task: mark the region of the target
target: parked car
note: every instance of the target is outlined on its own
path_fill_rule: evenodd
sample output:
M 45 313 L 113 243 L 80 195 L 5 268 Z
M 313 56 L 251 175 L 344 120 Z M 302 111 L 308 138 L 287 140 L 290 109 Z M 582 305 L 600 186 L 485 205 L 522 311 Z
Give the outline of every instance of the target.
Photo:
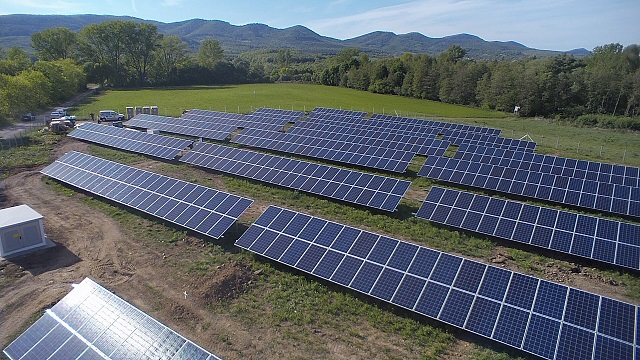
M 100 110 L 98 120 L 99 122 L 104 121 L 123 121 L 125 117 L 125 115 L 112 110 Z
M 58 108 L 53 111 L 52 111 L 50 115 L 52 119 L 56 119 L 69 115 L 68 113 L 68 109 L 66 108 Z
M 31 113 L 29 113 L 21 116 L 21 120 L 24 121 L 32 121 L 36 119 L 36 116 Z

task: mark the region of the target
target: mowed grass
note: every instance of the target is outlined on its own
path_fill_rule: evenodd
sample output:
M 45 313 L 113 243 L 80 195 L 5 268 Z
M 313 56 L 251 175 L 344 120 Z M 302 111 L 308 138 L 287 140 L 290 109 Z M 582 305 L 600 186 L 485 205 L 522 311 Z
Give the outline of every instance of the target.
M 327 107 L 376 113 L 396 114 L 404 116 L 421 116 L 463 118 L 505 118 L 506 114 L 499 112 L 448 104 L 432 101 L 377 94 L 338 87 L 304 84 L 248 84 L 213 87 L 194 87 L 128 90 L 112 90 L 91 98 L 77 109 L 76 113 L 87 118 L 92 111 L 97 114 L 99 110 L 111 109 L 124 113 L 127 106 L 158 106 L 160 115 L 169 116 L 179 116 L 183 110 L 195 108 L 220 111 L 247 113 L 261 107 L 265 107 L 288 110 L 309 111 L 316 107 Z

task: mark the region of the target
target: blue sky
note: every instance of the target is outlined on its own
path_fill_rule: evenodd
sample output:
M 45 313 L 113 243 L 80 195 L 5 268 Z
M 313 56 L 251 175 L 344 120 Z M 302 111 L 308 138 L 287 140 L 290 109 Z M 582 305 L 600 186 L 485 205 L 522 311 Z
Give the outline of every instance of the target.
M 533 48 L 555 50 L 570 50 L 576 48 L 592 49 L 597 46 L 612 43 L 619 43 L 623 45 L 640 44 L 640 1 L 636 0 L 389 0 L 344 0 L 322 1 L 300 0 L 270 0 L 258 1 L 236 0 L 0 0 L 0 14 L 97 14 L 124 15 L 165 22 L 172 22 L 198 18 L 210 20 L 223 20 L 235 25 L 262 23 L 279 29 L 301 24 L 322 35 L 342 39 L 347 39 L 378 30 L 394 32 L 398 34 L 418 32 L 430 37 L 440 37 L 463 33 L 476 35 L 486 40 L 516 41 Z

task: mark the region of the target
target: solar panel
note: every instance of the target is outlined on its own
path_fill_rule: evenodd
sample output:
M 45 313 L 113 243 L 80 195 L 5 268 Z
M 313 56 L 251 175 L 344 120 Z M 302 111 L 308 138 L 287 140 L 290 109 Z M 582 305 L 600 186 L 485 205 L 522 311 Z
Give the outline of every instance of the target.
M 633 269 L 640 270 L 640 225 L 554 209 L 450 189 L 445 189 L 434 185 L 415 216 L 454 227 L 570 254 Z
M 50 309 L 46 310 L 42 317 L 4 349 L 4 354 L 10 359 L 122 359 L 192 359 L 211 360 L 219 358 L 156 320 L 92 280 L 87 277 Z
M 200 138 L 216 140 L 224 140 L 233 132 L 237 130 L 237 126 L 225 124 L 217 124 L 209 122 L 177 118 L 145 114 L 139 114 L 125 123 L 129 127 L 148 129 L 153 129 L 169 133 L 191 136 Z
M 75 138 L 113 147 L 171 160 L 193 143 L 193 141 L 146 133 L 104 125 L 92 123 L 83 123 L 71 132 L 68 136 Z
M 284 125 L 288 123 L 290 119 L 279 118 L 269 115 L 251 115 L 228 113 L 219 112 L 204 110 L 194 109 L 182 115 L 181 119 L 186 119 L 196 121 L 202 121 L 209 124 L 230 125 L 240 128 L 262 129 L 274 131 L 279 131 L 283 129 Z
M 634 351 L 640 351 L 640 347 L 636 346 L 637 307 L 631 304 L 519 273 L 496 267 L 286 209 L 270 206 L 236 242 L 237 246 L 351 289 L 494 340 L 547 359 L 633 359 Z
M 317 107 L 311 112 L 310 117 L 314 118 L 318 117 L 335 118 L 341 118 L 346 120 L 353 119 L 360 119 L 366 117 L 367 113 L 363 111 L 358 111 L 337 109 L 320 107 Z
M 73 151 L 67 153 L 53 163 L 41 170 L 42 173 L 53 178 L 94 194 L 144 212 L 200 233 L 219 239 L 224 233 L 251 204 L 253 200 L 150 172 L 78 152 Z
M 457 159 L 486 163 L 511 168 L 535 171 L 594 181 L 638 187 L 640 186 L 640 168 L 628 166 L 554 156 L 550 155 L 536 154 L 519 151 L 501 149 L 485 146 L 462 144 L 453 157 Z
M 405 151 L 377 147 L 340 141 L 321 139 L 306 136 L 261 130 L 245 129 L 233 138 L 232 142 L 244 145 L 291 153 L 339 162 L 397 172 L 404 172 L 413 158 L 416 154 Z
M 422 135 L 418 136 L 406 135 L 399 135 L 392 132 L 365 130 L 357 128 L 332 127 L 327 129 L 312 129 L 293 126 L 287 133 L 324 139 L 331 140 L 348 142 L 404 151 L 422 155 L 443 155 L 449 144 L 448 142 L 436 139 L 434 135 Z
M 442 130 L 448 129 L 468 132 L 499 136 L 502 131 L 499 129 L 475 126 L 456 123 L 443 122 L 439 121 L 411 118 L 398 116 L 385 114 L 374 114 L 369 118 L 372 120 L 396 123 L 418 125 L 425 125 Z
M 511 150 L 515 150 L 532 153 L 536 147 L 536 143 L 531 141 L 520 140 L 500 137 L 492 135 L 464 132 L 456 130 L 446 130 L 443 135 L 442 139 L 449 141 L 455 145 L 471 144 L 472 145 L 490 146 L 496 148 Z
M 307 114 L 303 111 L 285 110 L 280 109 L 264 108 L 259 108 L 250 114 L 254 115 L 270 117 L 278 119 L 282 119 L 286 118 L 290 122 L 296 122 L 301 120 Z
M 180 161 L 211 169 L 312 193 L 387 211 L 394 211 L 411 183 L 407 181 L 319 164 L 218 145 L 199 142 Z
M 507 168 L 503 166 L 487 164 L 443 157 L 429 156 L 418 174 L 420 176 L 481 188 L 576 206 L 636 217 L 640 217 L 640 188 L 623 185 L 605 183 L 589 180 L 519 169 Z

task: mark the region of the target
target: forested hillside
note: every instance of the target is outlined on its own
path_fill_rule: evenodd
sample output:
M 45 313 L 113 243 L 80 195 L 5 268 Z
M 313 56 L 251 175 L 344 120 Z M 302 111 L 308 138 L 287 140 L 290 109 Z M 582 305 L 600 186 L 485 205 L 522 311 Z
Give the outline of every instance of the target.
M 592 54 L 582 57 L 564 54 L 541 58 L 535 56 L 507 61 L 472 59 L 461 45 L 453 45 L 436 55 L 424 53 L 407 53 L 394 57 L 374 57 L 359 48 L 346 48 L 334 55 L 316 55 L 289 48 L 267 48 L 235 55 L 226 53 L 219 39 L 209 37 L 200 38 L 197 50 L 192 49 L 187 41 L 176 35 L 163 35 L 156 25 L 144 22 L 117 20 L 87 25 L 76 31 L 63 27 L 50 28 L 32 34 L 31 40 L 34 56 L 17 47 L 7 50 L 0 61 L 0 118 L 11 119 L 24 112 L 41 108 L 68 97 L 80 89 L 86 81 L 104 86 L 125 87 L 229 84 L 287 81 L 310 82 L 331 86 L 341 86 L 378 93 L 398 95 L 510 112 L 519 109 L 518 115 L 553 117 L 573 120 L 582 125 L 639 129 L 638 113 L 640 102 L 640 45 L 606 44 L 595 48 Z M 306 38 L 314 39 L 314 33 L 302 27 L 288 29 L 288 34 L 302 41 Z M 371 42 L 372 38 L 359 40 Z

